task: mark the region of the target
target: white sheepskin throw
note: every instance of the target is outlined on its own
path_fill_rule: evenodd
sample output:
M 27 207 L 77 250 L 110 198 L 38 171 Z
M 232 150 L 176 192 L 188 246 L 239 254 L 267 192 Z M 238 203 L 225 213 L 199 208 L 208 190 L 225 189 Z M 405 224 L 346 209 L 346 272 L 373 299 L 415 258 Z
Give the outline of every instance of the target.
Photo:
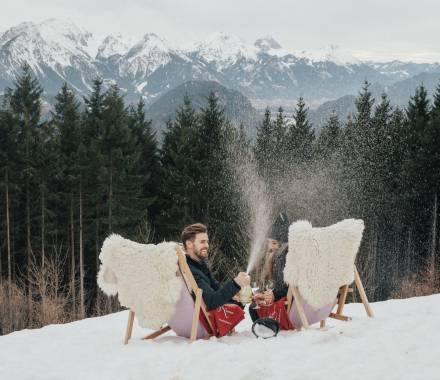
M 177 277 L 178 269 L 176 250 L 177 244 L 172 242 L 165 242 L 157 245 L 151 244 L 141 244 L 125 239 L 118 235 L 112 234 L 104 242 L 99 256 L 101 264 L 97 279 L 99 287 L 108 295 L 117 295 L 121 305 L 129 308 L 134 311 L 142 328 L 158 329 L 174 315 L 176 303 L 179 299 L 183 282 Z
M 289 245 L 284 272 L 284 279 L 289 285 L 298 287 L 299 291 L 308 304 L 316 310 L 334 301 L 340 286 L 352 283 L 354 279 L 354 263 L 361 241 L 364 228 L 363 220 L 347 219 L 333 225 L 322 228 L 315 228 L 307 221 L 299 221 L 292 224 L 289 228 Z

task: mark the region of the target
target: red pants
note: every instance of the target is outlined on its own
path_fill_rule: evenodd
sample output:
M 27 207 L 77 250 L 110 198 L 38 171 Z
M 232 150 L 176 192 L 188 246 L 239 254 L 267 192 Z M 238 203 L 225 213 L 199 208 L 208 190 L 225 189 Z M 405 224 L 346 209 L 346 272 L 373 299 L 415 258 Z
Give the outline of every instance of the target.
M 262 305 L 260 304 L 258 309 L 256 309 L 259 318 L 272 318 L 277 321 L 280 325 L 280 330 L 293 330 L 294 327 L 288 316 L 285 305 L 286 297 L 284 297 L 268 305 Z
M 240 321 L 244 319 L 244 310 L 237 305 L 233 304 L 225 304 L 225 305 L 209 311 L 210 322 L 213 327 L 214 331 L 212 331 L 203 313 L 200 314 L 200 321 L 205 329 L 207 331 L 211 333 L 217 337 L 221 337 L 229 333 Z

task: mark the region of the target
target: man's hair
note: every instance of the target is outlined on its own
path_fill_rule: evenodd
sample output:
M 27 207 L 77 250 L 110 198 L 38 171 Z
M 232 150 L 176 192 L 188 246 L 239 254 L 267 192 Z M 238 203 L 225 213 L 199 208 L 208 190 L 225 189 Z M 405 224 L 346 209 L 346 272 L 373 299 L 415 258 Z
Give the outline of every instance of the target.
M 189 240 L 194 241 L 197 234 L 202 233 L 207 233 L 207 228 L 204 224 L 200 223 L 196 223 L 187 226 L 184 228 L 181 234 L 181 240 L 183 244 L 185 249 L 187 248 L 185 243 Z

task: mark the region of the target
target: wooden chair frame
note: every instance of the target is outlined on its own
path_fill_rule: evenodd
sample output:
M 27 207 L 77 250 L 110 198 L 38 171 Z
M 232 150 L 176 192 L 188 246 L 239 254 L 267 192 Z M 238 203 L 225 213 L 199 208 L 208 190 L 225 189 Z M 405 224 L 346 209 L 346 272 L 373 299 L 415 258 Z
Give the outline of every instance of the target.
M 294 301 L 300 318 L 302 323 L 302 328 L 306 329 L 310 326 L 304 311 L 302 299 L 297 286 L 289 286 L 286 303 L 287 311 L 289 313 Z M 348 292 L 352 292 L 354 290 L 349 288 L 348 284 L 347 284 L 340 287 L 338 294 L 337 309 L 336 313 L 330 313 L 329 317 L 340 320 L 345 321 L 351 320 L 351 318 L 342 314 L 345 304 Z M 356 267 L 354 265 L 354 281 L 365 309 L 368 317 L 374 317 L 373 311 L 368 301 L 363 285 Z M 321 320 L 320 323 L 321 328 L 325 327 L 325 320 Z
M 202 297 L 202 289 L 199 288 L 189 267 L 184 252 L 179 244 L 176 248 L 176 252 L 178 261 L 178 265 L 180 273 L 189 292 L 195 295 L 195 302 L 191 328 L 190 342 L 194 341 L 197 336 L 197 328 L 198 330 L 200 312 L 202 312 L 212 332 L 213 331 L 213 327 L 209 317 L 209 313 Z M 130 310 L 124 338 L 124 344 L 127 344 L 132 335 L 135 312 Z M 164 324 L 160 329 L 142 338 L 143 340 L 148 339 L 154 339 L 172 329 L 168 324 Z M 212 336 L 208 333 L 203 339 L 208 339 Z

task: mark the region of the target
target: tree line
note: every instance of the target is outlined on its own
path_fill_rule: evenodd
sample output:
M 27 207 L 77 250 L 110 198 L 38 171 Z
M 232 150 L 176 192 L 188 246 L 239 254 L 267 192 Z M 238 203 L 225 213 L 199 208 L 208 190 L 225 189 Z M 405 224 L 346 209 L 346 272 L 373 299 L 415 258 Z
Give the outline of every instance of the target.
M 249 245 L 246 223 L 247 214 L 234 180 L 233 162 L 248 156 L 255 156 L 259 175 L 267 182 L 275 211 L 286 211 L 292 221 L 304 218 L 321 227 L 349 217 L 364 218 L 366 228 L 358 262 L 370 298 L 377 300 L 403 295 L 404 287 L 424 286 L 431 290 L 439 288 L 438 227 L 437 223 L 440 164 L 440 85 L 431 104 L 424 86 L 419 87 L 404 110 L 391 106 L 385 94 L 375 103 L 367 82 L 358 95 L 355 114 L 343 122 L 333 113 L 317 137 L 309 119 L 305 101 L 300 98 L 292 115 L 287 116 L 281 107 L 274 116 L 268 108 L 257 130 L 256 140 L 250 140 L 243 128 L 231 125 L 214 93 L 209 96 L 204 108 L 196 111 L 187 95 L 167 126 L 160 144 L 145 114 L 143 101 L 126 107 L 121 90 L 115 84 L 105 91 L 101 78 L 95 79 L 91 92 L 81 101 L 65 83 L 55 98 L 55 105 L 48 118 L 42 119 L 43 90 L 27 65 L 13 87 L 7 89 L 0 110 L 0 237 L 1 324 L 3 333 L 24 327 L 100 314 L 117 309 L 116 301 L 104 297 L 96 287 L 96 274 L 99 267 L 99 253 L 103 240 L 113 232 L 144 243 L 178 239 L 182 227 L 198 220 L 210 227 L 213 267 L 220 277 L 246 265 Z

